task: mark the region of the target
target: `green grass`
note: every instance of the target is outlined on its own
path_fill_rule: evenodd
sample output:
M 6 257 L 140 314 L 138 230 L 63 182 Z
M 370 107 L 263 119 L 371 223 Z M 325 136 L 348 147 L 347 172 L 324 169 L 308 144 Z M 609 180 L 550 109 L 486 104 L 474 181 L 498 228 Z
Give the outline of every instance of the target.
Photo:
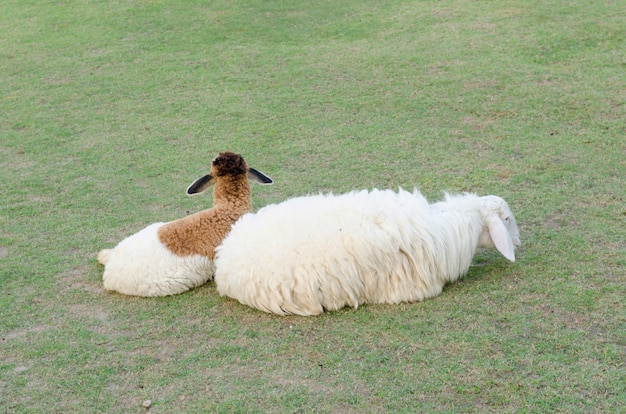
M 622 2 L 400 1 L 297 2 L 293 1 L 5 1 L 0 10 L 0 413 L 145 412 L 143 400 L 153 401 L 149 412 L 623 412 L 626 408 L 626 229 L 625 48 L 626 7 Z M 310 318 L 269 316 L 218 296 L 213 282 L 175 298 L 139 299 L 103 292 L 95 253 L 155 221 L 170 220 L 211 205 L 211 196 L 185 198 L 185 186 L 207 170 L 210 160 L 223 149 L 241 152 L 250 164 L 275 178 L 274 187 L 253 187 L 255 208 L 309 192 L 417 186 L 433 200 L 444 190 L 497 194 L 508 200 L 520 225 L 523 246 L 514 265 L 491 251 L 479 253 L 467 277 L 425 303 L 365 306 Z

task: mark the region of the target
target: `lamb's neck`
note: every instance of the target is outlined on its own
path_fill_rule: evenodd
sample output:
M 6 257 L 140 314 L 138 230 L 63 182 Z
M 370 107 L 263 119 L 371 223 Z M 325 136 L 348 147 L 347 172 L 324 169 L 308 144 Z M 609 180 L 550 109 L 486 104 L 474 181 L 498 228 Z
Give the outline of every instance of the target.
M 215 208 L 228 209 L 238 213 L 244 213 L 252 210 L 251 197 L 251 191 L 249 183 L 246 179 L 226 179 L 217 183 L 214 190 L 213 199 L 213 204 Z
M 226 185 L 222 182 L 218 182 L 214 190 L 213 207 L 208 209 L 165 224 L 158 230 L 158 237 L 165 246 L 176 255 L 184 257 L 199 254 L 212 260 L 214 256 L 214 250 L 230 230 L 230 226 L 242 215 L 252 210 L 249 185 L 246 179 L 244 184 L 235 182 Z

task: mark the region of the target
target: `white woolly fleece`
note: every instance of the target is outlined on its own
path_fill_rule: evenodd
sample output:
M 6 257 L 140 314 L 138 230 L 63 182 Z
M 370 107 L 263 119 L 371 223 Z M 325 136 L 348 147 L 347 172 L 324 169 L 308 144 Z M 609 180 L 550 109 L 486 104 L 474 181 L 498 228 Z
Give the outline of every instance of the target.
M 230 233 L 216 250 L 216 283 L 218 292 L 263 311 L 279 314 L 315 315 L 327 310 L 335 310 L 348 306 L 356 307 L 364 303 L 393 303 L 417 301 L 438 295 L 446 283 L 457 279 L 467 272 L 479 243 L 484 225 L 481 213 L 485 203 L 475 195 L 448 196 L 446 201 L 430 205 L 419 192 L 375 190 L 348 193 L 343 195 L 318 195 L 291 199 L 280 204 L 267 206 L 254 214 L 246 214 L 234 225 Z
M 215 268 L 213 262 L 206 257 L 199 255 L 181 257 L 174 254 L 161 243 L 157 234 L 158 228 L 167 223 L 155 223 L 121 241 L 115 248 L 110 251 L 103 275 L 104 289 L 119 292 L 123 294 L 141 296 L 163 296 L 181 293 L 204 284 L 213 276 Z

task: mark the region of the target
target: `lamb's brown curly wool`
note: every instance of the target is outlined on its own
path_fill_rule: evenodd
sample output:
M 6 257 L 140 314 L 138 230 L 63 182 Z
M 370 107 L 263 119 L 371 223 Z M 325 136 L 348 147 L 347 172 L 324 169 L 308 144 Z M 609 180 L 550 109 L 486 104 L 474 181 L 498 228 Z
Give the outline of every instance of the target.
M 213 207 L 181 219 L 173 221 L 162 226 L 158 231 L 158 236 L 161 242 L 176 255 L 181 256 L 202 255 L 214 260 L 215 249 L 229 232 L 233 223 L 245 213 L 252 211 L 250 185 L 248 179 L 248 166 L 240 155 L 229 152 L 219 153 L 217 158 L 212 162 L 210 174 L 211 180 L 215 182 Z

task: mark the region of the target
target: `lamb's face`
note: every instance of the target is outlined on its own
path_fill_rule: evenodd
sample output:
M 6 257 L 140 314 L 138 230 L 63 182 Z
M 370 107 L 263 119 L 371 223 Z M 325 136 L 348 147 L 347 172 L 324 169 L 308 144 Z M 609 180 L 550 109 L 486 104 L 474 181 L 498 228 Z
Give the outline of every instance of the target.
M 231 152 L 222 152 L 214 159 L 211 165 L 211 176 L 218 177 L 228 175 L 234 176 L 239 175 L 246 174 L 248 169 L 247 165 L 242 156 Z
M 504 225 L 510 236 L 514 246 L 518 248 L 521 244 L 519 230 L 515 218 L 513 214 L 505 200 L 496 196 L 487 196 L 480 198 L 485 202 L 484 206 L 481 210 L 481 215 L 484 223 L 486 224 L 480 238 L 479 247 L 491 248 L 495 247 L 492 238 L 491 238 L 487 224 L 491 219 L 499 219 Z

